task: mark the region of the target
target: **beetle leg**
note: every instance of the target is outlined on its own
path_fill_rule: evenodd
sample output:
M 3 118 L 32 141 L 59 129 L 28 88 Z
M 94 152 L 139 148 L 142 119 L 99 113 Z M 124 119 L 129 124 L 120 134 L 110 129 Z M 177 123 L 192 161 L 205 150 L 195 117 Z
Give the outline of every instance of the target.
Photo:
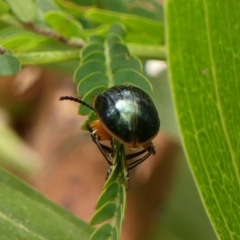
M 112 172 L 113 168 L 113 165 L 111 165 L 108 170 L 107 173 L 106 180 L 107 180 Z
M 129 172 L 127 172 L 126 181 L 125 183 L 126 189 L 127 190 L 131 189 L 130 188 L 130 179 Z
M 140 151 L 135 153 L 129 154 L 126 155 L 126 160 L 130 160 L 134 158 L 139 156 L 149 150 L 146 149 L 144 149 Z
M 103 155 L 110 166 L 112 166 L 113 165 L 112 160 L 107 151 L 105 147 L 109 148 L 107 146 L 103 147 L 105 145 L 102 145 L 99 141 L 99 136 L 96 135 L 94 130 L 93 132 L 92 130 L 91 135 L 92 139 L 95 144 L 96 144 L 100 151 Z
M 99 143 L 104 150 L 111 154 L 113 153 L 113 149 L 110 147 L 103 144 Z
M 146 151 L 143 151 L 143 150 L 135 154 L 141 153 L 145 153 L 143 152 L 148 151 L 148 153 L 141 158 L 129 164 L 128 164 L 127 168 L 129 172 L 131 170 L 144 161 L 152 154 L 154 155 L 156 153 L 154 145 L 151 142 L 151 146 L 147 149 L 143 149 Z
M 132 163 L 130 163 L 127 167 L 128 171 L 131 170 L 141 163 L 149 157 L 152 153 L 150 152 L 149 151 L 146 155 L 141 158 L 137 160 Z
M 126 160 L 131 160 L 131 159 L 136 157 L 139 156 L 147 151 L 150 151 L 154 156 L 156 152 L 155 149 L 154 145 L 151 143 L 150 147 L 146 148 L 145 148 L 142 150 L 136 153 L 134 153 L 126 155 Z
M 143 146 L 145 149 L 149 151 L 154 155 L 156 154 L 156 151 L 154 146 L 152 142 L 147 143 L 149 144 Z

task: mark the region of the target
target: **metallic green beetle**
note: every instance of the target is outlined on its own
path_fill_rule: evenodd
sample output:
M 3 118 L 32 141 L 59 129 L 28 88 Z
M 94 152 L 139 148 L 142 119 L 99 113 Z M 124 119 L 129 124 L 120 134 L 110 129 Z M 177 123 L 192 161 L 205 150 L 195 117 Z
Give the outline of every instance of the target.
M 118 85 L 120 86 L 115 86 L 98 95 L 93 102 L 93 107 L 77 98 L 66 96 L 61 97 L 60 100 L 71 100 L 82 104 L 94 111 L 99 118 L 89 123 L 88 128 L 91 134 L 93 140 L 111 167 L 113 165 L 112 160 L 113 148 L 103 145 L 100 141 L 117 139 L 116 140 L 130 148 L 137 148 L 142 147 L 144 149 L 135 153 L 126 155 L 127 160 L 135 158 L 145 153 L 143 156 L 127 165 L 128 170 L 132 169 L 148 158 L 151 154 L 155 154 L 155 149 L 152 143 L 152 139 L 158 134 L 160 126 L 160 121 L 157 110 L 152 100 L 147 93 L 142 90 L 141 89 L 131 85 Z

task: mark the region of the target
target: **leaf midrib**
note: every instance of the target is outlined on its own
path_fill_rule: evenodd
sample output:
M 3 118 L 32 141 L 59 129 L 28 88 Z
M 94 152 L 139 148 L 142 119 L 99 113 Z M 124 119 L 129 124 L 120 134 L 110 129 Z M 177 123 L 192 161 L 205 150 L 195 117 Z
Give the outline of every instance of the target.
M 208 48 L 210 60 L 212 68 L 213 80 L 214 88 L 216 96 L 217 103 L 216 104 L 219 114 L 220 118 L 220 122 L 223 130 L 224 135 L 226 139 L 227 145 L 228 146 L 232 161 L 234 166 L 234 170 L 239 187 L 240 190 L 240 175 L 238 175 L 237 168 L 238 170 L 237 163 L 237 158 L 234 152 L 234 149 L 231 142 L 230 137 L 228 133 L 227 127 L 224 120 L 224 116 L 221 101 L 219 90 L 219 85 L 218 85 L 216 69 L 215 67 L 212 49 L 212 40 L 210 36 L 209 22 L 208 15 L 209 14 L 208 11 L 206 4 L 206 0 L 203 0 L 203 4 L 205 13 L 204 16 L 206 24 L 207 38 Z
M 46 240 L 49 238 L 46 238 L 29 229 L 30 228 L 27 228 L 23 225 L 20 223 L 16 221 L 15 222 L 13 218 L 9 218 L 7 215 L 0 211 L 0 218 L 5 219 L 7 221 L 11 224 L 17 227 L 15 228 L 17 229 L 21 229 L 25 231 L 25 232 L 29 232 L 30 233 L 37 238 L 41 240 Z

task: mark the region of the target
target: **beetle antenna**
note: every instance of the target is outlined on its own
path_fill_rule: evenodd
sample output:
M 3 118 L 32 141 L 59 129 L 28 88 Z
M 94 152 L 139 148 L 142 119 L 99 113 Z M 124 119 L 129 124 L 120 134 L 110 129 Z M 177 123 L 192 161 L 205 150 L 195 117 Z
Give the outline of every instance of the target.
M 85 102 L 78 98 L 70 96 L 62 96 L 58 99 L 61 101 L 64 100 L 68 100 L 77 102 L 85 106 L 94 111 L 96 110 L 91 106 Z

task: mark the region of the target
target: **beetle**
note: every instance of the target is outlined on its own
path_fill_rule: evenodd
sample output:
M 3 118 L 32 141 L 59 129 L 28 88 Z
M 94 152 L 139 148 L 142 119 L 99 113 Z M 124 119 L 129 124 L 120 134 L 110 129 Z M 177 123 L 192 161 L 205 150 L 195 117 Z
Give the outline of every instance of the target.
M 114 86 L 99 94 L 93 102 L 93 106 L 90 105 L 78 98 L 67 96 L 60 97 L 60 100 L 71 100 L 84 105 L 93 111 L 97 114 L 97 119 L 89 123 L 87 127 L 91 134 L 92 139 L 99 149 L 107 161 L 110 166 L 108 173 L 108 177 L 114 162 L 112 162 L 113 146 L 109 147 L 101 143 L 101 141 L 110 140 L 112 145 L 113 139 L 115 139 L 129 148 L 137 148 L 142 147 L 142 150 L 135 153 L 126 155 L 126 160 L 132 159 L 144 154 L 143 156 L 127 165 L 127 170 L 130 171 L 145 160 L 151 155 L 156 153 L 155 148 L 152 141 L 159 131 L 160 125 L 160 119 L 156 108 L 151 98 L 146 92 L 139 88 L 128 84 Z

